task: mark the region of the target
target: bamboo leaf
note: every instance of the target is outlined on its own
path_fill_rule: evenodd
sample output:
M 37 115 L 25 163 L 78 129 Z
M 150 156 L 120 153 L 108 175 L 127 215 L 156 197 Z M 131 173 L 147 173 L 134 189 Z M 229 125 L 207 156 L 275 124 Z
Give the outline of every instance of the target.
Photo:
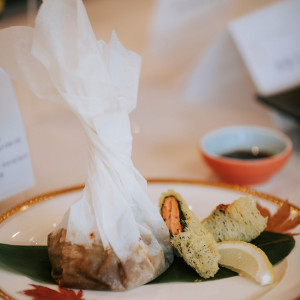
M 295 242 L 294 238 L 290 235 L 273 232 L 264 231 L 261 235 L 251 242 L 264 251 L 273 265 L 278 263 L 288 256 L 294 247 L 295 246 Z
M 260 236 L 251 242 L 264 251 L 273 265 L 279 262 L 285 258 L 291 252 L 295 245 L 295 239 L 290 235 L 264 231 Z M 222 279 L 238 275 L 238 274 L 228 269 L 221 267 L 220 268 L 213 278 L 205 279 L 201 278 L 195 271 L 184 262 L 182 258 L 176 257 L 174 262 L 168 270 L 160 276 L 150 283 L 182 282 L 204 281 Z
M 48 256 L 47 246 L 24 246 L 0 244 L 0 268 L 16 272 L 37 281 L 45 283 L 53 283 L 50 272 L 51 272 L 51 267 Z M 251 242 L 259 247 L 265 252 L 272 264 L 276 264 L 285 258 L 291 252 L 295 245 L 295 241 L 293 237 L 289 235 L 265 231 L 256 239 Z M 188 282 L 213 280 L 231 277 L 237 275 L 236 273 L 222 267 L 220 269 L 214 277 L 210 279 L 203 279 L 190 267 L 180 258 L 176 257 L 170 268 L 160 276 L 150 283 L 183 282 Z
M 0 244 L 0 267 L 12 271 L 22 274 L 32 279 L 40 282 L 49 283 L 53 283 L 51 275 L 51 267 L 48 255 L 48 251 L 47 246 L 24 246 L 16 245 Z

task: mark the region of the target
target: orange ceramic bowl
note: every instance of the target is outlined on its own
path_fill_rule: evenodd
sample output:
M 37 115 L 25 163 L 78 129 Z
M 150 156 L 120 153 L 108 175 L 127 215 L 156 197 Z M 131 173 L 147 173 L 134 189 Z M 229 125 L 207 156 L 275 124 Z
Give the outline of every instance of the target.
M 291 155 L 293 147 L 289 137 L 279 131 L 263 127 L 255 126 L 233 126 L 222 128 L 214 131 L 204 136 L 201 141 L 200 146 L 200 152 L 205 161 L 211 169 L 217 173 L 222 180 L 227 182 L 244 185 L 254 185 L 263 183 L 267 181 L 285 165 Z

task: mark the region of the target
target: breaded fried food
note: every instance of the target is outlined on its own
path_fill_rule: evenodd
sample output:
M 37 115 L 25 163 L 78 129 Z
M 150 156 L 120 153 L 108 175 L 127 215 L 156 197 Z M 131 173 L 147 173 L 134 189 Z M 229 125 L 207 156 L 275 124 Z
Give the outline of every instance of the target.
M 267 222 L 267 218 L 262 216 L 257 208 L 255 199 L 251 196 L 243 197 L 236 200 L 230 205 L 226 205 L 222 204 L 217 206 L 217 207 L 207 218 L 202 221 L 203 226 L 212 234 L 217 242 L 226 241 L 243 241 L 248 242 L 259 236 L 262 231 L 266 228 Z
M 199 275 L 204 278 L 213 277 L 218 270 L 218 262 L 220 258 L 217 248 L 217 244 L 212 234 L 202 225 L 200 221 L 188 207 L 187 205 L 180 195 L 172 190 L 170 190 L 166 193 L 162 194 L 159 205 L 161 214 L 170 232 L 170 239 L 177 255 L 183 257 L 186 263 L 196 270 Z

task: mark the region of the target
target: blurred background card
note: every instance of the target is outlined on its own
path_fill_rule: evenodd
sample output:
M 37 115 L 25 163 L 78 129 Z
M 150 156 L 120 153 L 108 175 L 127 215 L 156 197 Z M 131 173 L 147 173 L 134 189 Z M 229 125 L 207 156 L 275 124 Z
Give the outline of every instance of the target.
M 256 86 L 258 94 L 262 96 L 268 96 L 283 92 L 294 88 L 300 85 L 300 1 L 298 0 L 286 0 L 275 3 L 245 17 L 243 17 L 231 23 L 229 29 L 236 45 Z
M 25 133 L 17 101 L 11 81 L 5 72 L 0 68 L 0 137 L 0 201 L 33 186 L 34 182 L 33 172 Z

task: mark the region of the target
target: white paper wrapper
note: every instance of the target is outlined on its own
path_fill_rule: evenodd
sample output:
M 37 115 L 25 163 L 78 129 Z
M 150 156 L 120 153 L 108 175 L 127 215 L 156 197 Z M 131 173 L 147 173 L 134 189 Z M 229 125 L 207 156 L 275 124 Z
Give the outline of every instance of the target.
M 10 76 L 33 91 L 39 98 L 66 103 L 80 119 L 87 133 L 89 144 L 89 169 L 85 188 L 79 201 L 72 205 L 57 231 L 62 228 L 67 229 L 66 242 L 83 245 L 86 249 L 102 241 L 104 249 L 112 249 L 122 264 L 129 260 L 135 260 L 137 270 L 139 263 L 146 260 L 149 268 L 145 269 L 146 274 L 141 271 L 140 279 L 134 282 L 127 281 L 123 287 L 127 289 L 149 281 L 167 268 L 172 259 L 172 253 L 169 242 L 169 233 L 160 215 L 157 207 L 152 203 L 147 194 L 147 183 L 135 168 L 131 160 L 132 137 L 130 127 L 129 114 L 136 106 L 138 84 L 141 60 L 138 55 L 124 48 L 113 33 L 109 44 L 96 40 L 81 0 L 45 0 L 40 8 L 36 21 L 35 28 L 23 27 L 6 28 L 0 31 L 0 66 L 5 69 Z M 151 257 L 161 256 L 158 266 L 151 262 Z M 124 269 L 129 275 L 131 270 Z

